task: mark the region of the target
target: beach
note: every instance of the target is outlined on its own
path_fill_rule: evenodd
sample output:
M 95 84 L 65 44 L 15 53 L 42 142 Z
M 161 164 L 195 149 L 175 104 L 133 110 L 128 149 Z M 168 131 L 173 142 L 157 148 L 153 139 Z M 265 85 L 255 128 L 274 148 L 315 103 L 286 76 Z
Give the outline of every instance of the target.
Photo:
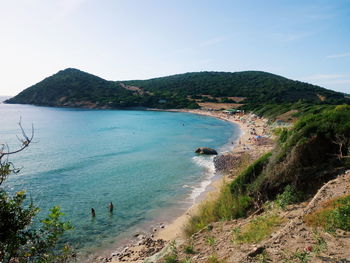
M 98 257 L 96 261 L 103 262 L 142 262 L 148 258 L 151 262 L 166 251 L 170 243 L 175 240 L 177 244 L 184 242 L 185 238 L 183 229 L 191 216 L 195 214 L 202 202 L 216 197 L 223 182 L 233 180 L 223 173 L 219 178 L 215 178 L 202 194 L 199 196 L 191 207 L 181 215 L 168 223 L 161 223 L 157 226 L 152 228 L 151 232 L 147 234 L 143 233 L 135 234 L 130 242 L 122 247 L 120 247 L 108 257 Z M 271 148 L 271 145 L 264 145 L 256 142 L 256 138 L 270 137 L 266 120 L 253 115 L 232 115 L 217 111 L 197 110 L 171 110 L 173 111 L 184 112 L 203 115 L 221 119 L 239 125 L 241 132 L 239 138 L 236 142 L 231 141 L 232 149 L 228 152 L 221 155 L 241 155 L 248 152 L 252 156 L 256 158 Z

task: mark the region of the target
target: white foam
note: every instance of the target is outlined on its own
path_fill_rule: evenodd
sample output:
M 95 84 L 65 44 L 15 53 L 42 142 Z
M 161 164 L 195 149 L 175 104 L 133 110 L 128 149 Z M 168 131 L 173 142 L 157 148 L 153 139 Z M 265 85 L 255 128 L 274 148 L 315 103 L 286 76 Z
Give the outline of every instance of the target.
M 207 171 L 204 172 L 208 173 L 215 173 L 215 168 L 213 160 L 214 160 L 214 156 L 194 156 L 192 159 L 197 165 L 206 169 Z
M 189 197 L 192 201 L 194 201 L 205 191 L 207 187 L 211 184 L 212 180 L 216 173 L 215 172 L 214 158 L 213 156 L 209 157 L 200 156 L 196 156 L 191 159 L 197 164 L 197 165 L 203 168 L 204 168 L 204 180 L 200 182 L 200 184 L 191 188 L 193 188 Z

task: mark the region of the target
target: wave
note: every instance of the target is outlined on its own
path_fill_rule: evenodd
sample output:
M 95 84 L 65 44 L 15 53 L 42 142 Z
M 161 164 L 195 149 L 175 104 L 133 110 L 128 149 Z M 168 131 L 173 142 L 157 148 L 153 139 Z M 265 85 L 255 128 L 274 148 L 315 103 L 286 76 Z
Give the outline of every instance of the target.
M 191 159 L 197 164 L 197 165 L 204 169 L 204 174 L 203 172 L 204 179 L 197 186 L 191 187 L 192 189 L 191 193 L 189 197 L 192 201 L 195 201 L 206 189 L 211 183 L 213 178 L 216 174 L 214 163 L 214 156 L 206 157 L 208 156 L 196 156 Z

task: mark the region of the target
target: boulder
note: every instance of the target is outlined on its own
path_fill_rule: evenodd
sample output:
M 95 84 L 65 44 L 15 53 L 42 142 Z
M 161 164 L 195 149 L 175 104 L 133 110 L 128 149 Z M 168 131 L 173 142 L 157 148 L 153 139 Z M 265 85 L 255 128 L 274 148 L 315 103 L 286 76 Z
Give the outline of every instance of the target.
M 218 154 L 216 150 L 211 148 L 205 147 L 202 147 L 198 148 L 195 152 L 199 154 L 212 155 L 216 155 Z

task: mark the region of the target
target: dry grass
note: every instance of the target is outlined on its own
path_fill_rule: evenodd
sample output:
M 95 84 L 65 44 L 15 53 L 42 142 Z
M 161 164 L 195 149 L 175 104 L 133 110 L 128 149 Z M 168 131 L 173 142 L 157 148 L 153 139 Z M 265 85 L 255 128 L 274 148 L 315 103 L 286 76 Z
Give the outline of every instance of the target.
M 244 195 L 240 195 L 234 196 L 231 191 L 231 184 L 225 181 L 224 180 L 218 195 L 205 201 L 200 205 L 197 213 L 190 218 L 185 228 L 185 232 L 187 236 L 190 236 L 202 229 L 212 222 L 216 222 L 220 220 L 229 220 L 235 218 L 241 217 L 246 215 L 247 208 L 251 205 L 251 201 L 249 197 Z M 242 173 L 251 162 L 251 158 L 249 154 L 244 154 L 234 170 L 230 172 L 230 178 L 235 177 L 239 174 Z
M 187 236 L 190 236 L 209 225 L 210 223 L 219 221 L 220 220 L 228 220 L 239 217 L 245 216 L 247 207 L 251 206 L 250 205 L 250 198 L 246 196 L 242 196 L 234 197 L 231 192 L 229 184 L 225 183 L 220 190 L 218 197 L 214 199 L 203 202 L 199 207 L 198 213 L 190 218 L 188 223 L 185 228 L 185 232 Z
M 234 229 L 233 237 L 233 241 L 239 243 L 257 243 L 261 241 L 270 236 L 277 227 L 280 226 L 283 221 L 282 218 L 275 214 L 269 214 L 265 215 L 259 216 L 250 222 L 241 229 Z
M 341 229 L 346 231 L 350 231 L 350 195 L 344 195 L 346 196 L 339 197 L 328 201 L 322 204 L 322 207 L 314 212 L 304 217 L 304 220 L 307 225 L 315 227 L 321 227 L 329 232 L 333 232 L 337 229 Z

